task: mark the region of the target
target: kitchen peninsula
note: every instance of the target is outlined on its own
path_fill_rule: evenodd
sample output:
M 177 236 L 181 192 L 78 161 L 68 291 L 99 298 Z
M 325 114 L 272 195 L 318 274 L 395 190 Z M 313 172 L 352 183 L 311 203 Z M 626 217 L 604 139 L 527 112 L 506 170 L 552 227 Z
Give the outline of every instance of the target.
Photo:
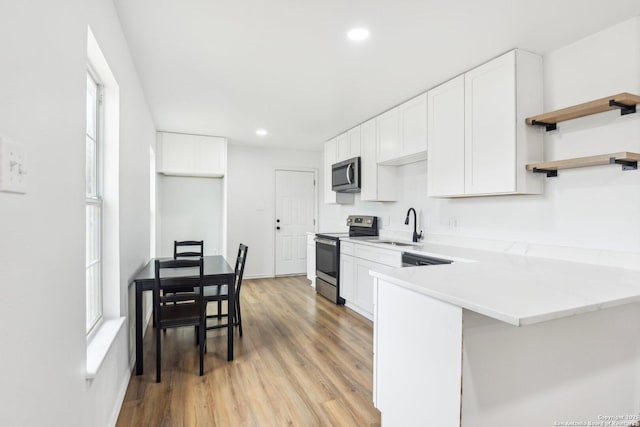
M 627 416 L 629 426 L 637 421 L 640 405 L 637 385 L 640 381 L 640 283 L 636 270 L 431 244 L 418 247 L 421 253 L 454 260 L 453 264 L 370 272 L 374 278 L 374 400 L 385 425 L 415 425 L 418 419 L 430 425 L 476 427 L 503 425 L 550 426 L 568 422 L 595 422 L 609 416 Z

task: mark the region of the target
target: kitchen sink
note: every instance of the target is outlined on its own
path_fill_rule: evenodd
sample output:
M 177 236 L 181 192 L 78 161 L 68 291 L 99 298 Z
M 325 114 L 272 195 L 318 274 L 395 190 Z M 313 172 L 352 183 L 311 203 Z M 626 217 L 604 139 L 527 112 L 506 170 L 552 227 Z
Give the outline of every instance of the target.
M 408 246 L 416 246 L 417 244 L 412 243 L 408 243 L 398 242 L 386 240 L 371 240 L 370 243 L 374 243 L 387 244 L 395 246 L 403 246 L 401 247 Z

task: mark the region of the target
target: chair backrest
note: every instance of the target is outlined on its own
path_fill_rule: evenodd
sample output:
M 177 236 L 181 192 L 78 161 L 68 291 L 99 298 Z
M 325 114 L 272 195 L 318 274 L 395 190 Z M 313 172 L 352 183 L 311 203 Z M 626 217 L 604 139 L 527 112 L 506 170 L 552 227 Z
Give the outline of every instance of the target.
M 153 293 L 153 299 L 154 307 L 159 307 L 162 303 L 169 302 L 177 302 L 192 301 L 197 302 L 203 305 L 204 268 L 203 257 L 196 260 L 179 260 L 155 261 L 155 277 Z M 184 292 L 169 295 L 165 295 L 160 291 L 168 288 L 172 289 L 179 288 L 184 288 Z M 195 292 L 195 288 L 199 288 L 199 292 Z
M 243 275 L 248 251 L 248 246 L 241 244 L 239 246 L 238 253 L 235 266 L 236 293 L 239 294 L 242 282 Z
M 204 257 L 204 243 L 201 239 L 201 241 L 174 241 L 174 259 L 182 258 L 187 257 Z M 196 250 L 192 249 L 188 250 L 182 250 L 179 248 L 190 248 L 192 247 L 197 247 Z

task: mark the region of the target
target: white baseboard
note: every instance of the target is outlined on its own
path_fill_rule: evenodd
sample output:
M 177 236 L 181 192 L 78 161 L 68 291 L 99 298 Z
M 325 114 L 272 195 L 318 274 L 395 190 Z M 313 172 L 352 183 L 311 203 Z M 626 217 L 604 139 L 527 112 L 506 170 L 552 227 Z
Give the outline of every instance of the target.
M 118 396 L 116 400 L 116 404 L 112 413 L 108 426 L 112 427 L 116 427 L 118 417 L 121 410 L 131 377 L 133 370 L 130 370 L 128 375 L 125 375 L 121 383 L 120 392 L 119 390 Z

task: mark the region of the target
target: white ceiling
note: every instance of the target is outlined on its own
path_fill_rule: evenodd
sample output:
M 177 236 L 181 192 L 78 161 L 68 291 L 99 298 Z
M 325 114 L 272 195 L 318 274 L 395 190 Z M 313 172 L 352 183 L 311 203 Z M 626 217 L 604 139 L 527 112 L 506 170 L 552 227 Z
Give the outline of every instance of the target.
M 517 47 L 543 54 L 631 17 L 640 15 L 640 0 L 360 0 L 114 0 L 158 130 L 224 136 L 234 143 L 319 150 L 322 142 L 433 86 L 508 50 Z M 346 38 L 347 30 L 356 26 L 368 27 L 372 38 L 356 44 Z M 269 134 L 265 139 L 255 135 L 255 129 L 268 128 Z

